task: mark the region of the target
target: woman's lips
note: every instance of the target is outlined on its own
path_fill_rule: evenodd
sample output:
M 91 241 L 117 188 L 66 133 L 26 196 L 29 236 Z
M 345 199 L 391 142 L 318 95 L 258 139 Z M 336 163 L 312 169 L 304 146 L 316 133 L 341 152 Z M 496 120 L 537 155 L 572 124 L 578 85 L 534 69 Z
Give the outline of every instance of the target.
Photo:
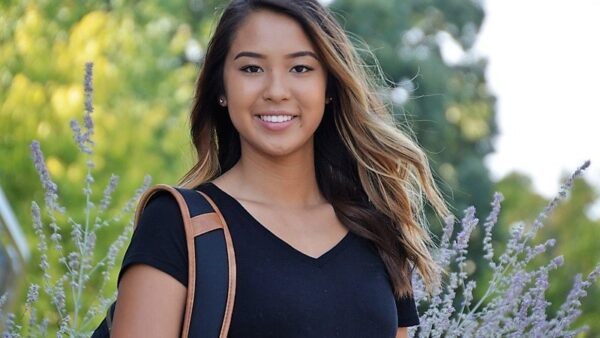
M 265 128 L 272 131 L 280 131 L 285 129 L 294 123 L 295 123 L 298 117 L 290 115 L 257 115 L 255 117 L 259 124 Z M 290 119 L 286 121 L 285 119 Z

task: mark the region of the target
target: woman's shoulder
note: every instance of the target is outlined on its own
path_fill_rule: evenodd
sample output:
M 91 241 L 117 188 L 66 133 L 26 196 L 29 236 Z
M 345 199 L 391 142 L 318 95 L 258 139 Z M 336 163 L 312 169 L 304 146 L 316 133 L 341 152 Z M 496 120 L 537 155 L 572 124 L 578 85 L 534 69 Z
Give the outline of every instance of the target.
M 148 220 L 163 219 L 167 218 L 172 219 L 172 217 L 180 215 L 180 210 L 179 205 L 175 197 L 167 191 L 159 190 L 151 195 L 141 211 L 140 218 L 138 223 L 146 223 L 143 221 Z
M 131 265 L 138 263 L 146 264 L 168 273 L 185 285 L 187 284 L 187 252 L 184 226 L 177 200 L 169 193 L 165 191 L 159 191 L 150 197 L 140 215 L 130 242 L 125 254 L 121 271 L 119 275 L 119 280 L 126 269 Z
M 203 193 L 210 198 L 210 200 L 216 204 L 219 209 L 230 209 L 231 205 L 230 201 L 229 196 L 225 193 L 212 181 L 208 181 L 201 183 L 194 187 L 193 190 L 198 191 Z
M 140 223 L 144 217 L 144 215 L 150 214 L 158 216 L 161 218 L 167 217 L 171 219 L 174 217 L 181 217 L 181 209 L 178 201 L 174 194 L 164 189 L 157 189 L 148 197 L 148 201 L 143 206 L 143 210 L 141 210 Z M 187 188 L 172 186 L 172 187 L 177 189 L 181 192 L 190 191 L 200 191 L 208 194 L 209 192 L 208 181 L 192 188 Z

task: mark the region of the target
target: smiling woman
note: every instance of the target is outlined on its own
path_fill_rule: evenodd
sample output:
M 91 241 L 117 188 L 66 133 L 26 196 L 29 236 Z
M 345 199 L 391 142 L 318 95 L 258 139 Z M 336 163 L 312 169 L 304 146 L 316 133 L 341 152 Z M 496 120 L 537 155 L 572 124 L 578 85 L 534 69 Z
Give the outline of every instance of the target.
M 224 91 L 220 101 L 223 107 L 227 106 L 230 119 L 240 136 L 242 154 L 251 154 L 257 151 L 274 156 L 294 153 L 312 156 L 313 150 L 313 135 L 321 121 L 324 111 L 327 74 L 312 45 L 299 23 L 282 14 L 266 10 L 260 10 L 249 16 L 239 28 L 233 39 L 224 63 Z
M 423 197 L 443 216 L 448 212 L 432 179 L 426 156 L 395 124 L 392 116 L 378 97 L 359 57 L 340 26 L 326 9 L 315 0 L 233 0 L 224 11 L 209 44 L 197 85 L 195 102 L 190 116 L 192 141 L 197 151 L 198 161 L 181 180 L 182 187 L 203 192 L 213 200 L 228 225 L 235 253 L 235 297 L 230 317 L 225 318 L 220 337 L 405 337 L 407 328 L 420 322 L 412 296 L 411 275 L 415 267 L 430 288 L 437 283 L 438 269 L 430 254 L 428 230 L 420 218 Z M 142 213 L 121 268 L 112 337 L 164 337 L 182 335 L 188 273 L 188 260 L 183 220 L 176 203 L 170 196 L 160 195 L 150 201 Z

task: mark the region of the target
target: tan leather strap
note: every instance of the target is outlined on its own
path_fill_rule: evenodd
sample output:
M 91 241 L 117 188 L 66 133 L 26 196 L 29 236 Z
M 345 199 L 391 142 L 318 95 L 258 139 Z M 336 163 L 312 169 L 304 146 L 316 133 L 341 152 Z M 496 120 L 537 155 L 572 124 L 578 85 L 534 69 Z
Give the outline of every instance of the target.
M 215 212 L 211 212 L 213 213 L 208 213 L 199 215 L 191 218 L 191 222 L 194 234 L 194 237 L 198 236 L 216 229 L 224 228 L 218 216 Z
M 195 259 L 194 236 L 194 231 L 190 217 L 189 210 L 183 196 L 174 188 L 168 185 L 162 184 L 157 184 L 146 191 L 140 200 L 138 208 L 136 212 L 135 221 L 135 225 L 137 226 L 140 215 L 153 194 L 159 191 L 164 190 L 169 191 L 175 198 L 181 211 L 186 237 L 186 243 L 188 254 L 189 267 L 188 268 L 188 280 L 187 295 L 181 335 L 182 337 L 187 338 L 189 334 L 189 329 L 191 321 L 191 317 L 195 292 L 196 263 Z
M 222 226 L 227 249 L 228 263 L 229 281 L 227 301 L 222 325 L 221 332 L 219 336 L 221 338 L 226 338 L 229 330 L 234 304 L 236 285 L 236 267 L 235 254 L 232 239 L 226 222 L 220 211 L 212 199 L 205 193 L 198 191 L 210 204 L 218 217 Z

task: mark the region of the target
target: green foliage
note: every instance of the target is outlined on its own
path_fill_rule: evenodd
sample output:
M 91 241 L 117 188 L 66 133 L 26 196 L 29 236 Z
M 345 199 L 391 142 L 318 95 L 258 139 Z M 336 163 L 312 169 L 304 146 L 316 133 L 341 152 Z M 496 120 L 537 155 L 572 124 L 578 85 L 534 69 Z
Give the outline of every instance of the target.
M 210 19 L 201 20 L 185 14 L 190 10 L 183 4 L 145 2 L 141 3 L 106 2 L 60 3 L 47 1 L 30 1 L 26 3 L 14 1 L 1 7 L 4 28 L 0 33 L 0 120 L 0 158 L 11 165 L 0 168 L 0 180 L 10 200 L 18 203 L 15 207 L 20 220 L 28 220 L 28 202 L 39 190 L 27 150 L 28 145 L 33 138 L 39 139 L 50 153 L 61 156 L 48 158 L 51 173 L 58 182 L 71 181 L 83 177 L 81 159 L 69 139 L 68 121 L 81 114 L 83 103 L 80 71 L 87 60 L 93 61 L 96 69 L 96 122 L 98 127 L 96 160 L 99 179 L 106 181 L 112 172 L 122 172 L 123 189 L 130 192 L 145 173 L 151 173 L 160 181 L 173 182 L 189 167 L 187 116 L 193 94 L 193 88 L 198 66 L 186 59 L 185 48 L 192 39 L 199 39 L 200 48 L 210 25 Z M 73 192 L 65 192 L 67 201 L 75 200 Z M 190 19 L 194 23 L 186 23 L 181 17 Z

